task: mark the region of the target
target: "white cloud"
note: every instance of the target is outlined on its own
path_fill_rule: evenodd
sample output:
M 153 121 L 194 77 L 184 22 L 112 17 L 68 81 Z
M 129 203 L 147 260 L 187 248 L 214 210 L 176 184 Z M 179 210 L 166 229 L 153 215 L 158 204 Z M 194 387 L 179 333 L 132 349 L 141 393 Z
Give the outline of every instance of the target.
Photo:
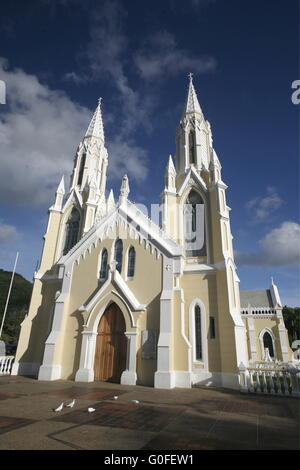
M 14 241 L 18 239 L 20 235 L 18 233 L 16 227 L 15 227 L 11 225 L 5 224 L 0 220 L 0 244 Z
M 118 101 L 115 114 L 115 121 L 119 123 L 118 137 L 128 138 L 128 134 L 133 134 L 139 126 L 150 132 L 151 128 L 150 115 L 154 105 L 153 99 L 145 98 L 137 88 L 130 85 L 125 69 L 128 64 L 128 40 L 123 28 L 124 18 L 126 18 L 127 13 L 119 2 L 111 0 L 103 2 L 100 9 L 95 9 L 90 17 L 90 40 L 86 48 L 86 55 L 88 59 L 91 72 L 91 77 L 95 80 L 100 78 L 107 77 L 115 88 L 117 92 L 115 96 Z
M 91 114 L 89 110 L 72 102 L 64 92 L 57 90 L 52 90 L 40 83 L 36 76 L 28 74 L 20 69 L 10 70 L 6 59 L 0 59 L 0 74 L 7 86 L 7 105 L 1 117 L 0 124 L 0 148 L 1 162 L 0 185 L 0 197 L 2 201 L 13 203 L 23 203 L 33 205 L 43 205 L 53 203 L 54 190 L 64 172 L 67 176 L 71 171 L 75 152 L 81 136 L 83 136 Z
M 299 265 L 300 261 L 300 226 L 298 223 L 290 221 L 285 221 L 278 227 L 270 231 L 263 239 L 259 241 L 259 249 L 253 253 L 245 253 L 237 252 L 235 258 L 238 265 L 253 265 L 276 266 Z
M 252 199 L 245 204 L 245 207 L 250 218 L 249 221 L 254 224 L 264 222 L 278 209 L 282 206 L 284 202 L 278 194 L 276 188 L 269 186 L 267 188 L 267 195 L 263 197 L 260 196 Z
M 108 176 L 121 181 L 122 176 L 127 173 L 129 177 L 133 176 L 137 181 L 144 181 L 148 173 L 146 162 L 147 162 L 147 154 L 145 150 L 131 142 L 125 142 L 121 139 L 116 139 L 109 143 L 108 142 L 109 160 L 110 161 L 109 168 L 109 174 Z
M 0 119 L 0 149 L 1 161 L 0 184 L 0 200 L 5 202 L 38 206 L 49 205 L 53 202 L 56 187 L 60 180 L 62 174 L 69 176 L 73 166 L 73 159 L 78 145 L 85 132 L 92 115 L 91 111 L 75 103 L 63 92 L 59 90 L 52 90 L 47 86 L 40 83 L 37 77 L 19 69 L 11 70 L 3 57 L 0 61 L 0 75 L 7 85 L 7 105 Z M 135 145 L 124 144 L 122 158 L 124 168 L 131 177 L 141 180 L 146 176 L 145 154 Z M 116 141 L 112 147 L 112 154 L 109 158 L 109 172 L 110 166 L 114 169 L 120 160 L 120 152 L 116 152 L 113 147 L 117 148 L 120 143 Z M 118 173 L 113 170 L 113 174 Z
M 63 79 L 64 81 L 76 83 L 74 84 L 79 85 L 89 82 L 91 78 L 87 75 L 81 75 L 73 71 L 64 74 Z
M 207 73 L 215 70 L 217 64 L 215 58 L 210 56 L 206 57 L 193 56 L 187 51 L 177 47 L 174 36 L 166 31 L 163 31 L 149 38 L 135 56 L 135 64 L 141 76 L 145 79 L 151 80 L 177 74 L 183 72 Z

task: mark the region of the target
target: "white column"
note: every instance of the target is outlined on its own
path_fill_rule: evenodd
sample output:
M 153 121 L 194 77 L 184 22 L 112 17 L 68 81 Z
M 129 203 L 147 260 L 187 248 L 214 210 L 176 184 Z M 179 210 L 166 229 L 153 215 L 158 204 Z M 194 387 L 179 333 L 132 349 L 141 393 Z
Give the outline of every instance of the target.
M 283 362 L 289 362 L 288 346 L 286 329 L 284 323 L 282 316 L 280 318 L 278 314 L 277 316 L 279 317 L 279 326 L 278 324 L 279 337 L 280 345 L 282 354 Z
M 256 342 L 254 326 L 254 322 L 253 317 L 247 317 L 247 321 L 248 329 L 250 344 L 250 360 L 253 361 L 257 361 L 257 355 Z
M 125 332 L 127 339 L 127 351 L 126 366 L 126 370 L 122 373 L 121 378 L 121 384 L 130 385 L 135 385 L 137 380 L 136 367 L 136 348 L 137 332 Z
M 175 387 L 175 375 L 173 370 L 172 357 L 172 308 L 173 286 L 173 259 L 164 258 L 163 269 L 163 289 L 160 300 L 160 331 L 157 349 L 157 370 L 154 376 L 154 387 L 157 388 L 169 389 Z
M 44 351 L 43 362 L 39 369 L 38 380 L 57 380 L 61 378 L 61 364 L 54 364 L 56 350 L 58 343 L 59 337 L 62 330 L 65 299 L 65 295 L 60 295 L 55 304 L 54 316 L 53 317 L 52 329 L 45 343 L 45 347 Z
M 66 266 L 60 268 L 60 273 L 63 277 L 61 292 L 55 303 L 52 325 L 52 327 L 49 335 L 45 342 L 45 346 L 43 360 L 42 364 L 39 369 L 38 380 L 57 380 L 61 378 L 61 362 L 63 359 L 63 354 L 60 350 L 59 358 L 58 356 L 59 341 L 65 325 L 64 310 L 67 303 L 69 294 L 71 288 L 72 272 L 73 266 L 64 265 Z
M 80 365 L 75 377 L 75 381 L 84 382 L 90 382 L 94 381 L 94 363 L 95 351 L 97 332 L 89 331 L 82 331 L 82 342 L 80 360 Z

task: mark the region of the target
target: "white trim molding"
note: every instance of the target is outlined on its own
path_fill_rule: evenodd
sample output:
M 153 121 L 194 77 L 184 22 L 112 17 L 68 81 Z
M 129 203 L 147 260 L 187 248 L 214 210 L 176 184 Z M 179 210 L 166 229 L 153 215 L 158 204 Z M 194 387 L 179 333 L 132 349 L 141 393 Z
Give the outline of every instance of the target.
M 206 317 L 206 309 L 204 303 L 198 297 L 191 302 L 189 309 L 189 336 L 190 342 L 192 346 L 192 360 L 193 364 L 199 364 L 203 365 L 203 372 L 208 372 L 208 352 L 207 335 L 208 331 Z M 201 320 L 201 340 L 202 356 L 202 360 L 196 360 L 196 347 L 195 324 L 195 306 L 199 306 L 200 310 Z
M 127 349 L 126 366 L 126 370 L 122 372 L 121 379 L 121 384 L 128 385 L 136 385 L 137 378 L 136 367 L 136 350 L 137 336 L 137 332 L 125 332 L 127 339 Z
M 276 339 L 271 329 L 267 328 L 263 328 L 260 332 L 259 334 L 259 338 L 261 351 L 261 359 L 264 360 L 265 353 L 265 349 L 263 341 L 263 337 L 265 333 L 268 333 L 270 336 L 272 340 L 274 356 L 274 357 L 271 358 L 274 360 L 278 359 L 277 355 L 276 346 Z

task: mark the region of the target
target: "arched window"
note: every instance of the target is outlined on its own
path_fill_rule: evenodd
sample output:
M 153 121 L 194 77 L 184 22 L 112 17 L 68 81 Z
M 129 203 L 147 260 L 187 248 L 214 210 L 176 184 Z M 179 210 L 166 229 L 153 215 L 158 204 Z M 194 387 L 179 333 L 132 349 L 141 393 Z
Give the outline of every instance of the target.
M 200 195 L 192 189 L 188 196 L 184 205 L 184 220 L 185 240 L 186 256 L 198 256 L 205 255 L 205 251 L 204 242 L 205 238 L 204 213 L 204 204 L 202 199 Z
M 64 248 L 63 253 L 63 255 L 67 254 L 70 250 L 77 242 L 79 237 L 80 217 L 79 211 L 76 209 L 74 207 L 69 218 L 66 225 L 66 235 Z
M 195 307 L 194 315 L 195 327 L 195 354 L 196 360 L 202 360 L 202 341 L 201 320 L 201 312 L 200 308 L 197 304 Z
M 101 279 L 106 279 L 107 275 L 108 261 L 108 254 L 107 249 L 104 249 L 102 252 L 101 261 L 100 278 Z
M 265 332 L 263 336 L 263 343 L 264 349 L 267 348 L 268 348 L 269 352 L 271 358 L 274 358 L 274 354 L 273 341 L 271 336 L 270 333 L 266 332 Z
M 129 249 L 128 256 L 128 260 L 127 277 L 129 278 L 134 276 L 135 267 L 135 263 L 136 253 L 134 247 L 132 247 Z
M 123 248 L 123 244 L 121 239 L 118 239 L 115 244 L 115 256 L 116 268 L 119 273 L 121 273 L 122 267 L 122 262 Z
M 192 129 L 189 133 L 189 162 L 190 164 L 194 164 L 196 163 L 195 160 L 195 133 Z
M 81 185 L 82 181 L 83 175 L 85 164 L 86 158 L 86 154 L 83 154 L 81 158 L 80 167 L 79 171 L 77 184 L 80 185 Z

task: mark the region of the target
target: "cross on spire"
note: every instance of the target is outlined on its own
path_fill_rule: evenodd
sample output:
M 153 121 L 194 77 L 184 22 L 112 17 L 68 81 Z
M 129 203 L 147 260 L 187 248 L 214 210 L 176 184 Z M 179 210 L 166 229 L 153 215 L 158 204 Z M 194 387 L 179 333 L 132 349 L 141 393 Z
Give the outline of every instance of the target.
M 196 93 L 193 83 L 193 73 L 190 72 L 188 75 L 189 79 L 188 93 L 184 109 L 183 115 L 185 115 L 188 113 L 195 113 L 202 114 L 202 113 L 198 99 Z
M 102 97 L 99 97 L 98 101 L 98 105 L 95 111 L 91 120 L 87 131 L 85 135 L 85 137 L 94 137 L 101 138 L 104 143 L 104 134 L 102 117 L 101 112 L 101 107 Z

